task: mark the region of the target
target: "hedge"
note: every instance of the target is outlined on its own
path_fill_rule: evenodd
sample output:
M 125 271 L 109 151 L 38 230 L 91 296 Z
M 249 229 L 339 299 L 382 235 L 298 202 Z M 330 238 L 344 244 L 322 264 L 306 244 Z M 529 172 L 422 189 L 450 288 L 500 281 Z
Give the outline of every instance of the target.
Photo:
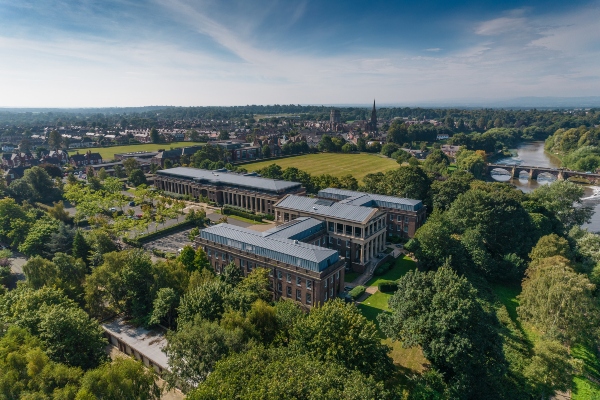
M 264 219 L 274 220 L 274 216 L 269 214 L 257 214 L 253 212 L 239 207 L 227 205 L 223 207 L 223 215 L 233 215 L 249 219 L 255 221 L 260 222 Z
M 395 281 L 387 280 L 383 280 L 385 281 L 381 281 L 378 285 L 378 289 L 380 292 L 389 293 L 393 293 L 397 291 L 398 287 L 398 283 Z
M 356 300 L 365 292 L 366 288 L 363 286 L 355 286 L 348 294 L 355 300 Z
M 184 221 L 173 225 L 144 235 L 138 236 L 137 238 L 133 239 L 126 237 L 122 238 L 123 242 L 135 247 L 141 247 L 143 244 L 163 235 L 176 231 L 182 228 L 194 225 L 192 221 Z
M 379 266 L 375 269 L 374 274 L 376 276 L 380 276 L 384 274 L 392 268 L 394 264 L 392 263 L 387 262 Z

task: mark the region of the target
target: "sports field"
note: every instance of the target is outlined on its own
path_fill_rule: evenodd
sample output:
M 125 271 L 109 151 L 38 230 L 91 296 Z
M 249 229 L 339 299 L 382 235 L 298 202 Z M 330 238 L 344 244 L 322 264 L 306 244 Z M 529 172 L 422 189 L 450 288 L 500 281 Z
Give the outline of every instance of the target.
M 376 154 L 363 153 L 355 154 L 329 153 L 319 153 L 265 161 L 241 165 L 249 171 L 257 170 L 274 163 L 279 165 L 284 169 L 288 167 L 295 167 L 312 175 L 329 174 L 338 177 L 349 174 L 353 176 L 360 182 L 365 175 L 370 173 L 385 172 L 399 167 L 396 161 Z
M 73 154 L 79 151 L 79 153 L 84 153 L 88 151 L 96 152 L 100 153 L 104 162 L 107 162 L 114 159 L 114 154 L 131 152 L 152 151 L 156 151 L 160 149 L 165 149 L 186 147 L 205 144 L 204 143 L 194 142 L 170 142 L 172 143 L 152 144 L 154 143 L 128 145 L 107 147 L 98 147 L 74 149 L 69 150 L 69 154 Z

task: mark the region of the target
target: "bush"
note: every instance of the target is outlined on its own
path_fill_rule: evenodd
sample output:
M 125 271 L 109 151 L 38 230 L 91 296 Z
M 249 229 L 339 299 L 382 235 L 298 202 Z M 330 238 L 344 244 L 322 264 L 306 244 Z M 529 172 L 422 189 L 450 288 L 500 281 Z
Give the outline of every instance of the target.
M 133 239 L 126 237 L 122 238 L 123 242 L 130 245 L 134 247 L 141 247 L 145 243 L 150 241 L 158 237 L 178 230 L 181 228 L 186 227 L 192 225 L 192 221 L 184 221 L 162 229 L 158 230 L 145 235 L 138 236 L 137 238 Z
M 385 281 L 381 281 L 378 285 L 378 289 L 380 292 L 389 293 L 394 293 L 398 288 L 398 284 L 396 281 L 386 280 Z
M 356 300 L 365 292 L 366 288 L 363 286 L 355 286 L 348 294 L 355 300 Z
M 261 222 L 265 218 L 265 214 L 256 214 L 252 212 L 239 207 L 231 206 L 223 206 L 223 215 L 233 215 L 249 219 L 254 221 Z
M 380 276 L 384 274 L 390 270 L 393 266 L 393 264 L 388 262 L 379 266 L 375 269 L 374 274 L 376 276 Z

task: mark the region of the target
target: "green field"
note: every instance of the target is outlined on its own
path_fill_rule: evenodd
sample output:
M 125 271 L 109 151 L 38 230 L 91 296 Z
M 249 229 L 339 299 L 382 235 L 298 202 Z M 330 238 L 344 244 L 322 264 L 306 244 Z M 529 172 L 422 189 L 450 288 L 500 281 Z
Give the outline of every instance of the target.
M 76 152 L 83 153 L 88 151 L 97 152 L 102 156 L 104 163 L 114 159 L 114 154 L 131 152 L 152 151 L 156 151 L 160 149 L 180 148 L 198 145 L 202 145 L 204 143 L 194 142 L 173 142 L 171 143 L 155 144 L 149 143 L 107 147 L 98 147 L 74 149 L 68 151 L 69 154 L 75 154 Z
M 414 260 L 407 256 L 398 257 L 395 262 L 395 266 L 384 274 L 380 276 L 375 276 L 367 282 L 366 286 L 377 286 L 380 282 L 388 280 L 397 280 L 404 275 L 409 271 L 416 268 L 416 264 Z
M 265 161 L 241 165 L 249 171 L 257 170 L 274 163 L 279 165 L 284 169 L 288 167 L 295 167 L 313 175 L 328 174 L 339 177 L 349 174 L 355 177 L 358 181 L 362 181 L 362 178 L 369 173 L 384 172 L 397 168 L 399 165 L 393 160 L 377 154 L 362 153 L 356 154 L 328 153 L 319 153 Z

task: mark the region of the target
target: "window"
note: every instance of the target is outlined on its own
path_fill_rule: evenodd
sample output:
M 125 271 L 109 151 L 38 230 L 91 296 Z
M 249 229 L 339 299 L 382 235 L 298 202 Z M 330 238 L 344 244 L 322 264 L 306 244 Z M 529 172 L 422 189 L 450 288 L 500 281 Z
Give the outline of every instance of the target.
M 269 276 L 272 277 L 274 276 L 274 269 L 271 268 L 269 271 Z
M 277 271 L 277 279 L 280 280 L 282 279 L 282 273 L 281 271 Z
M 393 221 L 393 216 L 391 213 L 389 216 L 390 221 Z
M 349 240 L 346 240 L 346 247 L 348 247 L 348 249 L 351 245 Z
M 407 216 L 406 215 L 404 219 L 405 223 L 408 223 L 409 221 L 409 217 Z
M 300 289 L 297 289 L 296 292 L 296 299 L 300 301 L 301 301 L 302 295 L 302 293 Z
M 326 243 L 326 237 L 322 237 L 321 243 L 323 244 L 321 245 L 325 245 Z
M 399 214 L 397 217 L 397 221 L 400 222 L 401 222 L 402 218 Z
M 286 281 L 289 283 L 291 283 L 292 279 L 291 274 L 287 273 L 289 274 L 286 274 Z
M 333 222 L 329 222 L 328 225 L 328 230 L 333 232 L 334 230 L 334 224 Z
M 334 275 L 330 276 L 330 284 L 333 285 L 334 281 L 334 276 L 332 276 Z
M 330 235 L 329 240 L 329 244 L 333 244 L 333 239 Z
M 333 298 L 334 296 L 334 289 L 332 286 L 330 289 L 330 297 Z
M 341 239 L 339 238 L 337 238 L 337 245 L 340 246 L 341 246 Z
M 246 260 L 241 259 L 240 262 L 240 266 L 244 269 L 246 265 Z
M 218 260 L 219 258 L 219 252 L 216 252 L 215 250 L 215 259 Z
M 408 225 L 405 225 L 404 228 L 404 232 L 406 232 L 407 234 L 408 230 Z
M 346 258 L 350 258 L 350 252 L 351 254 L 350 250 L 346 250 L 345 256 Z
M 292 295 L 292 288 L 289 286 L 287 286 L 286 289 L 286 293 L 287 297 L 291 297 Z
M 296 280 L 296 282 L 297 286 L 301 286 L 302 282 L 302 281 L 301 277 L 297 277 Z
M 339 269 L 336 273 L 336 278 L 338 281 L 340 277 L 340 273 Z
M 308 290 L 312 290 L 312 281 L 308 280 L 306 282 L 306 289 Z
M 212 252 L 211 249 L 208 249 L 207 252 L 207 256 L 210 257 L 212 256 Z
M 282 292 L 282 284 L 281 282 L 277 282 L 277 290 L 278 292 Z
M 253 268 L 253 263 L 249 262 L 248 263 L 248 272 L 251 272 Z
M 326 278 L 324 281 L 324 287 L 327 288 L 327 286 L 328 282 Z
M 312 294 L 310 293 L 306 293 L 306 302 L 307 304 L 311 304 L 312 302 Z
M 328 297 L 327 291 L 325 291 L 324 296 L 324 301 L 327 301 Z

